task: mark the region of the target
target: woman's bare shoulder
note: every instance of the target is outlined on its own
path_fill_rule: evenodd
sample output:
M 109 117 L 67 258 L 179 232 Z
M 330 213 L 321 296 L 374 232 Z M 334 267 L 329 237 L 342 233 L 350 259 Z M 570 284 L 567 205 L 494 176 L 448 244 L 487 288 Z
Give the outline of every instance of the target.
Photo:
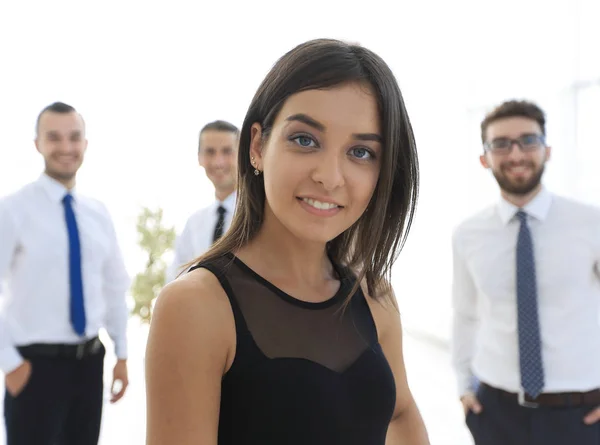
M 161 291 L 156 302 L 156 306 L 162 305 L 179 304 L 194 306 L 217 305 L 227 302 L 227 297 L 217 277 L 211 272 L 203 268 L 198 268 L 181 276 L 164 287 Z
M 146 373 L 147 427 L 148 444 L 181 443 L 217 443 L 219 404 L 222 377 L 229 367 L 235 352 L 235 325 L 229 301 L 217 278 L 210 271 L 199 269 L 186 274 L 163 288 L 156 302 L 151 322 L 145 360 Z
M 162 337 L 160 343 L 172 344 L 175 348 L 204 350 L 212 350 L 211 355 L 220 351 L 224 351 L 227 362 L 232 353 L 231 348 L 235 343 L 235 324 L 229 300 L 218 279 L 212 273 L 205 269 L 197 269 L 180 277 L 163 288 L 157 298 L 153 313 L 151 325 L 151 337 Z

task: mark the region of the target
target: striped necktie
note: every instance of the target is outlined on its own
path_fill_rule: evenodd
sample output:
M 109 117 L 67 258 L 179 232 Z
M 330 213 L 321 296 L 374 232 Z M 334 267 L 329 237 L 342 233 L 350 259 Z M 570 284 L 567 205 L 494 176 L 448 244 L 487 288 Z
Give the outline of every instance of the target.
M 226 211 L 226 210 L 223 206 L 219 206 L 217 209 L 218 217 L 217 222 L 215 226 L 213 237 L 213 243 L 217 241 L 223 234 L 224 230 L 224 218 Z

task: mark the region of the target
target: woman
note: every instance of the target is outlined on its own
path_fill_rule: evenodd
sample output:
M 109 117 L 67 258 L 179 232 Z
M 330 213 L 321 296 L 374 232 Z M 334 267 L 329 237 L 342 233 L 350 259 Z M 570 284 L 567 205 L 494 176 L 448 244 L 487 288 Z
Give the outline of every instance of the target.
M 240 133 L 238 202 L 232 227 L 208 253 L 194 262 L 191 270 L 163 289 L 156 304 L 147 347 L 147 444 L 152 445 L 174 444 L 239 445 L 331 445 L 428 444 L 424 426 L 407 384 L 402 352 L 400 319 L 387 277 L 412 220 L 418 187 L 418 163 L 412 130 L 396 80 L 387 65 L 370 50 L 332 40 L 316 40 L 302 44 L 282 57 L 263 81 L 250 106 Z

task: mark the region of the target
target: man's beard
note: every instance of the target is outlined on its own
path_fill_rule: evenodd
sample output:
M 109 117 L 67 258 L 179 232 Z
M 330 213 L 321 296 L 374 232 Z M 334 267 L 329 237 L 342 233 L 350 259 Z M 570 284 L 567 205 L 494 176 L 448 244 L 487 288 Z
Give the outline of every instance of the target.
M 521 196 L 529 194 L 539 186 L 544 172 L 545 167 L 543 164 L 539 169 L 534 171 L 532 176 L 526 182 L 515 182 L 504 175 L 503 168 L 501 169 L 500 173 L 493 173 L 501 190 L 509 194 L 514 195 Z

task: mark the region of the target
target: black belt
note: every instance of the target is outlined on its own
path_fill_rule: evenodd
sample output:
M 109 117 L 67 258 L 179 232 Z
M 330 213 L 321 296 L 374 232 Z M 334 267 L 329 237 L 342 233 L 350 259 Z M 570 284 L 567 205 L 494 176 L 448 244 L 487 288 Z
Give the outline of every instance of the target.
M 543 407 L 564 408 L 569 407 L 596 406 L 600 405 L 600 389 L 596 389 L 586 392 L 543 393 L 534 398 L 532 398 L 526 394 L 522 393 L 514 393 L 493 387 L 485 383 L 481 383 L 482 386 L 501 397 L 525 407 L 532 408 Z
M 95 337 L 85 342 L 77 344 L 55 344 L 37 343 L 24 346 L 20 346 L 17 348 L 21 355 L 26 358 L 36 357 L 80 359 L 96 354 L 102 349 L 102 343 L 98 337 Z

